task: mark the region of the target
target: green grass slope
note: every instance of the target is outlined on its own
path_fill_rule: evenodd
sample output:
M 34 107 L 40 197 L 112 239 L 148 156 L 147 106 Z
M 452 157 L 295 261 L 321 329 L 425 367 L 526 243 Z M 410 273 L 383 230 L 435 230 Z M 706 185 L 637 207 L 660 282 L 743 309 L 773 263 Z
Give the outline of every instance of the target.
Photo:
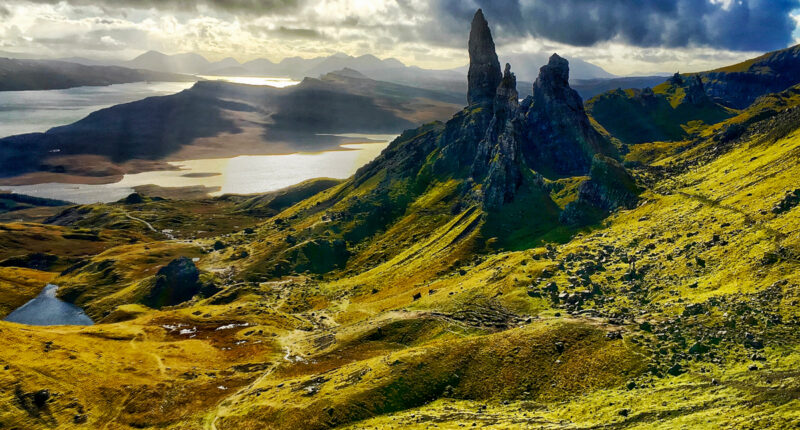
M 665 83 L 656 87 L 651 91 L 634 89 L 609 91 L 586 101 L 587 111 L 599 124 L 613 136 L 630 145 L 648 142 L 656 142 L 681 140 L 697 132 L 705 126 L 717 123 L 733 116 L 736 112 L 716 104 L 709 100 L 704 100 L 698 103 L 693 103 L 685 101 L 685 91 L 683 87 Z

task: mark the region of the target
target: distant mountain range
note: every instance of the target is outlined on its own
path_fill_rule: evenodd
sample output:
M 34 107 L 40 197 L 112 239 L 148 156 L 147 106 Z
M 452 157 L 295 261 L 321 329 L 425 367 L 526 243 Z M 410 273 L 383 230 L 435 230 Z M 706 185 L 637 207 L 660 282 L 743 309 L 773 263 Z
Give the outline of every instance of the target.
M 116 66 L 103 66 L 78 64 L 64 61 L 42 60 L 29 60 L 0 58 L 0 91 L 42 90 L 61 89 L 83 86 L 100 86 L 147 81 L 174 81 L 178 82 L 191 81 L 196 78 L 190 76 L 158 71 L 135 69 Z
M 369 54 L 356 57 L 341 53 L 323 57 L 308 58 L 292 57 L 286 58 L 277 63 L 263 58 L 257 59 L 242 63 L 231 57 L 213 62 L 196 53 L 187 53 L 170 55 L 155 51 L 149 51 L 129 61 L 113 63 L 118 66 L 172 73 L 223 76 L 256 76 L 287 77 L 300 80 L 305 77 L 318 77 L 328 73 L 346 68 L 357 70 L 370 78 L 393 81 L 414 81 L 424 78 L 430 80 L 464 80 L 467 66 L 449 70 L 431 70 L 407 65 L 394 58 L 381 59 Z M 520 80 L 532 82 L 541 66 L 547 63 L 548 53 L 531 53 L 529 54 L 514 54 L 502 59 L 517 66 Z M 595 79 L 616 77 L 598 66 L 578 59 L 573 59 L 574 79 Z M 89 65 L 108 65 L 112 63 L 77 57 L 70 57 L 61 60 Z
M 262 58 L 242 63 L 231 57 L 213 62 L 196 53 L 168 55 L 155 51 L 150 51 L 131 60 L 117 62 L 96 60 L 80 57 L 71 57 L 53 60 L 11 59 L 0 58 L 0 90 L 34 90 L 61 89 L 79 86 L 96 86 L 145 81 L 185 81 L 198 79 L 194 76 L 250 76 L 283 77 L 301 80 L 306 77 L 316 78 L 332 72 L 348 69 L 355 70 L 369 78 L 417 88 L 466 94 L 466 67 L 447 70 L 432 70 L 406 65 L 394 58 L 381 59 L 373 55 L 352 56 L 340 53 L 325 57 L 308 58 L 290 57 L 276 63 Z M 655 86 L 667 76 L 631 77 L 616 77 L 596 65 L 577 59 L 572 59 L 574 73 L 571 82 L 584 100 L 608 90 L 619 88 Z M 511 63 L 519 76 L 521 97 L 530 95 L 533 81 L 542 65 L 546 64 L 548 56 L 542 53 L 511 54 L 501 60 Z
M 394 58 L 381 59 L 369 54 L 356 57 L 341 53 L 325 57 L 306 58 L 294 57 L 286 58 L 277 63 L 263 58 L 241 63 L 230 57 L 213 63 L 197 53 L 169 55 L 154 51 L 150 51 L 126 62 L 119 63 L 120 66 L 164 72 L 214 76 L 255 76 L 286 77 L 298 80 L 308 77 L 315 78 L 345 69 L 355 70 L 369 78 L 419 88 L 465 94 L 467 87 L 467 66 L 446 70 L 425 69 L 415 66 L 408 66 Z M 606 91 L 618 88 L 642 88 L 660 84 L 670 75 L 634 77 L 618 77 L 591 63 L 578 59 L 571 59 L 572 76 L 571 83 L 584 100 Z M 520 97 L 531 95 L 532 84 L 539 72 L 540 67 L 547 64 L 549 55 L 544 53 L 510 54 L 500 60 L 512 64 L 520 82 Z M 74 59 L 69 60 L 79 62 L 85 60 Z

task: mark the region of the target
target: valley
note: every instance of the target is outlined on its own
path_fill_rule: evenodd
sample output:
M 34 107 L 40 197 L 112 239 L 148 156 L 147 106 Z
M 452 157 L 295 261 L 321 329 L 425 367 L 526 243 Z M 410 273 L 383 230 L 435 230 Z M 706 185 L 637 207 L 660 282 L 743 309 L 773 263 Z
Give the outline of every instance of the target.
M 0 317 L 5 318 L 44 292 L 81 309 L 94 324 L 34 326 L 0 320 L 0 428 L 337 429 L 519 428 L 552 429 L 794 428 L 800 425 L 800 182 L 800 78 L 795 47 L 719 71 L 677 74 L 650 88 L 610 89 L 585 100 L 571 85 L 569 60 L 553 53 L 531 84 L 517 83 L 515 63 L 500 65 L 491 24 L 480 9 L 470 12 L 466 97 L 375 80 L 349 69 L 283 89 L 223 82 L 199 82 L 181 93 L 111 107 L 65 127 L 0 140 L 5 188 L 36 195 L 33 188 L 11 188 L 42 174 L 100 179 L 120 188 L 113 198 L 92 197 L 73 205 L 63 189 L 32 197 L 0 194 Z M 112 176 L 86 165 L 87 156 L 116 170 Z M 175 180 L 126 182 L 139 173 Z M 229 158 L 227 170 L 218 167 L 213 159 Z

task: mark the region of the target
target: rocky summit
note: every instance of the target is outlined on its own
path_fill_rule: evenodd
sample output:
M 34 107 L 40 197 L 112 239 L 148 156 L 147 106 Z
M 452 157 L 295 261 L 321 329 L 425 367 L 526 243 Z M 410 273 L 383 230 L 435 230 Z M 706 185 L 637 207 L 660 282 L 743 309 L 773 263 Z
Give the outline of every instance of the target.
M 494 91 L 493 115 L 479 144 L 471 173 L 474 180 L 483 182 L 482 191 L 483 206 L 490 210 L 496 210 L 505 204 L 513 202 L 521 186 L 545 189 L 543 178 L 557 179 L 563 177 L 588 175 L 595 156 L 604 156 L 603 160 L 612 160 L 618 156 L 617 149 L 591 125 L 580 97 L 569 85 L 569 62 L 554 53 L 547 65 L 543 66 L 533 86 L 533 93 L 520 104 L 516 87 L 516 77 L 511 71 L 511 65 L 507 63 L 501 80 Z M 596 188 L 605 197 L 586 200 L 597 203 L 603 200 L 617 200 L 602 191 L 605 187 Z M 609 209 L 619 207 L 616 203 L 602 205 Z M 484 19 L 480 11 L 476 15 L 475 20 Z M 606 179 L 595 177 L 594 185 Z M 617 170 L 625 171 L 620 164 Z
M 525 122 L 525 128 L 522 133 L 525 143 L 522 147 L 525 158 L 531 167 L 554 176 L 564 176 L 581 175 L 588 173 L 593 155 L 598 154 L 616 157 L 616 150 L 610 142 L 592 127 L 580 97 L 569 85 L 569 68 L 568 61 L 554 54 L 547 65 L 543 66 L 533 86 L 533 94 L 523 102 L 520 108 Z
M 500 82 L 502 74 L 499 61 L 495 51 L 495 46 L 488 23 L 480 8 L 473 17 L 468 45 L 470 64 L 468 74 L 468 93 L 467 97 L 469 105 L 490 103 L 494 100 L 495 92 Z
M 144 188 L 114 203 L 78 204 L 0 194 L 0 264 L 0 316 L 11 318 L 0 322 L 0 429 L 265 429 L 316 430 L 463 429 L 786 429 L 800 426 L 800 90 L 800 77 L 791 79 L 796 48 L 715 71 L 674 76 L 651 88 L 610 90 L 585 101 L 569 86 L 570 62 L 555 54 L 540 68 L 530 96 L 519 101 L 522 64 L 507 64 L 501 71 L 486 18 L 478 10 L 470 32 L 469 104 L 448 110 L 445 122 L 409 115 L 407 129 L 348 179 L 312 179 L 272 193 L 180 199 Z M 328 113 L 342 96 L 366 113 L 380 108 L 405 115 L 428 102 L 425 91 L 413 105 L 395 97 L 411 89 L 369 82 L 348 71 L 297 86 L 303 113 Z M 15 323 L 14 309 L 28 309 L 46 284 L 48 297 L 81 308 L 94 325 L 42 327 Z M 224 89 L 224 105 L 277 91 L 209 82 L 189 91 Z M 342 88 L 355 80 L 370 97 L 353 99 Z M 244 119 L 256 122 L 261 108 L 252 105 Z M 175 105 L 196 107 L 193 96 Z

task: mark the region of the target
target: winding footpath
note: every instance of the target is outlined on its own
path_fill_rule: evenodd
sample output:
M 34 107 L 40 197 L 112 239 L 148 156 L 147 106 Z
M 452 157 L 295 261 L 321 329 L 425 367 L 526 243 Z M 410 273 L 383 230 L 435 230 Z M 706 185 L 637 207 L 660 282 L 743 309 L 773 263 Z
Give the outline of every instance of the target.
M 168 240 L 175 240 L 175 236 L 170 233 L 164 231 L 160 231 L 156 229 L 148 222 L 140 218 L 135 217 L 124 211 L 124 215 L 129 219 L 143 223 L 147 228 L 156 233 L 165 235 Z

